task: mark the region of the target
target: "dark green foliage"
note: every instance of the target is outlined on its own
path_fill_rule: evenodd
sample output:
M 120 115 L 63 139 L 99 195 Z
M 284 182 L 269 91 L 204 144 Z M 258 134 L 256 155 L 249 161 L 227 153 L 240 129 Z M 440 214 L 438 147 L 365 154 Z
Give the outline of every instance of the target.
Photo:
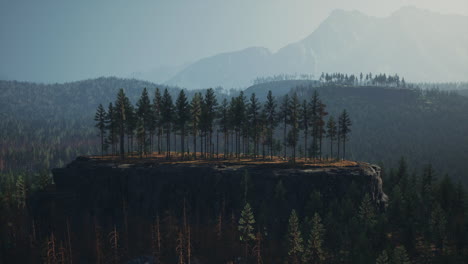
M 166 158 L 170 160 L 170 149 L 171 151 L 170 138 L 172 125 L 174 114 L 173 109 L 174 107 L 172 98 L 167 89 L 165 89 L 163 95 L 161 102 L 161 123 L 166 133 Z
M 140 144 L 142 144 L 140 148 L 143 153 L 147 154 L 149 149 L 148 150 L 148 145 L 147 136 L 153 121 L 153 114 L 151 104 L 148 93 L 145 87 L 142 92 L 141 96 L 136 105 L 138 111 L 136 111 L 139 121 L 139 125 L 136 126 L 139 132 L 139 139 Z
M 293 209 L 291 212 L 289 219 L 288 232 L 288 255 L 290 259 L 290 263 L 296 264 L 301 263 L 301 259 L 304 251 L 303 238 L 300 230 L 300 226 L 299 219 L 295 210 Z
M 283 124 L 283 144 L 284 152 L 283 156 L 284 160 L 286 158 L 287 144 L 287 126 L 289 117 L 290 105 L 290 101 L 289 96 L 287 93 L 283 98 L 281 102 L 279 114 L 279 119 Z
M 101 155 L 104 155 L 105 143 L 106 122 L 106 113 L 104 108 L 101 103 L 100 103 L 96 112 L 94 120 L 96 121 L 95 127 L 99 130 L 99 135 L 101 142 Z
M 272 160 L 273 156 L 273 134 L 275 129 L 277 125 L 277 117 L 276 108 L 277 106 L 276 101 L 270 89 L 268 92 L 266 103 L 264 105 L 264 110 L 266 118 L 267 124 L 268 141 L 269 145 L 270 153 L 270 157 Z
M 324 244 L 325 228 L 323 224 L 322 225 L 322 220 L 319 214 L 315 213 L 312 219 L 312 227 L 310 231 L 309 238 L 308 238 L 303 257 L 303 263 L 326 263 L 326 254 L 323 245 Z
M 241 213 L 241 214 L 238 225 L 238 230 L 240 235 L 239 239 L 244 245 L 244 257 L 248 257 L 248 251 L 249 247 L 254 240 L 255 240 L 254 229 L 255 220 L 253 212 L 251 207 L 249 203 L 246 203 Z
M 351 121 L 348 114 L 346 110 L 343 110 L 343 111 L 339 117 L 338 124 L 338 137 L 343 146 L 343 154 L 342 156 L 344 160 L 346 156 L 346 143 L 349 139 L 349 134 L 351 131 L 350 126 L 351 128 Z
M 384 250 L 378 257 L 376 260 L 376 264 L 390 264 L 389 258 L 387 252 Z
M 289 111 L 288 123 L 290 127 L 290 130 L 288 136 L 288 145 L 292 147 L 292 159 L 293 163 L 295 163 L 296 155 L 296 149 L 297 143 L 299 139 L 299 133 L 300 111 L 300 105 L 299 100 L 297 96 L 297 94 L 293 94 L 289 106 L 289 108 L 288 113 Z
M 253 143 L 253 153 L 254 157 L 256 157 L 258 153 L 258 147 L 260 124 L 260 105 L 257 98 L 256 99 L 255 93 L 252 93 L 249 104 L 247 114 L 248 119 L 249 123 L 249 126 Z
M 333 116 L 330 116 L 327 123 L 326 130 L 326 137 L 329 139 L 330 143 L 330 158 L 332 158 L 334 157 L 333 152 L 333 144 L 336 139 L 337 139 L 337 130 L 336 123 Z
M 183 157 L 185 154 L 185 146 L 186 126 L 190 117 L 190 106 L 185 95 L 184 90 L 181 90 L 175 104 L 176 118 L 175 125 L 176 123 L 176 129 L 179 130 L 180 135 L 181 139 L 181 150 Z

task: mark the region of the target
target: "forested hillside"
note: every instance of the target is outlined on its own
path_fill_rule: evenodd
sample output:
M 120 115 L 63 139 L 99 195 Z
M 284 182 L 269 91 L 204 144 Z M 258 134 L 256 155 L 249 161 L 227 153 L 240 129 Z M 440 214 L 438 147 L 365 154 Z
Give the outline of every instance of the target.
M 466 173 L 468 169 L 466 148 L 468 141 L 466 134 L 468 130 L 468 99 L 455 93 L 441 92 L 434 90 L 426 91 L 415 89 L 408 89 L 377 87 L 372 86 L 358 87 L 343 86 L 330 83 L 325 86 L 316 88 L 330 115 L 337 116 L 338 110 L 347 109 L 353 121 L 353 126 L 348 150 L 350 159 L 374 162 L 382 162 L 391 167 L 401 156 L 405 156 L 414 168 L 418 168 L 428 163 L 432 163 L 436 170 L 466 182 Z M 0 130 L 2 134 L 0 169 L 4 171 L 12 169 L 27 170 L 44 169 L 62 165 L 80 154 L 99 153 L 99 143 L 98 132 L 94 125 L 93 119 L 96 108 L 101 102 L 104 106 L 115 101 L 118 89 L 123 88 L 132 103 L 136 102 L 145 86 L 152 100 L 156 86 L 162 90 L 167 87 L 143 81 L 113 78 L 100 78 L 78 82 L 49 85 L 4 81 L 0 82 L 0 112 L 2 119 Z M 284 94 L 293 88 L 301 100 L 305 99 L 309 101 L 318 82 L 291 80 L 258 84 L 249 88 L 244 93 L 248 99 L 253 92 L 262 103 L 266 98 L 266 94 L 270 89 L 279 103 Z M 228 96 L 222 90 L 216 89 L 215 94 L 219 103 Z M 174 99 L 181 89 L 169 87 L 168 91 Z M 299 148 L 303 147 L 303 134 L 299 135 Z M 186 93 L 189 99 L 193 96 L 194 90 Z M 239 95 L 231 91 L 232 96 Z

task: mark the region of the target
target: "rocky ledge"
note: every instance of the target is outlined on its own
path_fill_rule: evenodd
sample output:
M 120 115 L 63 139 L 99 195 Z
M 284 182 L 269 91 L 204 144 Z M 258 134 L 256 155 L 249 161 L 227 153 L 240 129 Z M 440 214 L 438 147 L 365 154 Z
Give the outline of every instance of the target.
M 189 199 L 194 207 L 211 207 L 209 211 L 215 210 L 223 200 L 229 207 L 238 208 L 247 200 L 259 207 L 274 207 L 279 194 L 289 208 L 304 208 L 312 191 L 319 191 L 324 199 L 341 199 L 352 189 L 360 195 L 368 194 L 379 208 L 385 207 L 388 198 L 382 189 L 382 180 L 379 166 L 366 163 L 355 163 L 349 166 L 308 166 L 292 167 L 286 164 L 251 164 L 212 162 L 198 163 L 167 163 L 144 161 L 136 163 L 120 163 L 84 157 L 79 157 L 65 167 L 54 169 L 53 174 L 57 195 L 62 196 L 67 201 L 67 207 L 73 210 L 90 209 L 108 214 L 116 208 L 121 208 L 121 203 L 125 200 L 125 206 L 135 215 L 150 215 L 181 205 L 174 201 Z

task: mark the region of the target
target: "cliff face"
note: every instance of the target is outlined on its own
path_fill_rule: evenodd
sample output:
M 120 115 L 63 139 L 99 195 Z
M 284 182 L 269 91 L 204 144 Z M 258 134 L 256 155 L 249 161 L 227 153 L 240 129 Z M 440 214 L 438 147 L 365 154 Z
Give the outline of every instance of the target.
M 267 255 L 272 259 L 282 258 L 285 234 L 291 209 L 295 209 L 305 223 L 316 213 L 330 217 L 345 217 L 346 221 L 356 213 L 364 195 L 368 194 L 378 208 L 384 208 L 388 197 L 383 193 L 379 166 L 361 163 L 345 167 L 319 167 L 305 166 L 292 168 L 286 164 L 254 164 L 246 165 L 230 163 L 161 163 L 142 161 L 125 164 L 80 157 L 65 167 L 53 170 L 55 189 L 36 193 L 30 201 L 37 232 L 47 237 L 52 233 L 60 235 L 59 240 L 64 241 L 70 233 L 74 252 L 79 252 L 80 263 L 96 263 L 100 253 L 112 254 L 112 246 L 106 242 L 102 245 L 102 238 L 116 231 L 120 234 L 121 258 L 127 260 L 154 254 L 155 224 L 159 218 L 165 254 L 160 257 L 167 263 L 176 263 L 177 234 L 188 225 L 192 229 L 191 234 L 199 263 L 225 263 L 242 252 L 237 231 L 240 213 L 246 202 L 251 204 L 256 223 L 255 228 L 262 230 L 271 250 Z M 330 211 L 337 215 L 330 216 Z
M 179 206 L 178 201 L 184 198 L 191 201 L 193 207 L 216 207 L 221 200 L 234 208 L 242 206 L 246 196 L 248 201 L 258 206 L 274 206 L 274 199 L 281 195 L 286 205 L 291 208 L 303 208 L 307 202 L 312 191 L 320 191 L 324 200 L 341 198 L 352 189 L 361 195 L 368 193 L 377 206 L 383 208 L 388 198 L 383 192 L 379 166 L 363 163 L 350 167 L 322 167 L 288 168 L 284 166 L 268 164 L 261 165 L 183 164 L 159 164 L 151 163 L 129 164 L 116 164 L 85 158 L 79 158 L 65 167 L 53 170 L 57 191 L 69 199 L 71 208 L 79 209 L 114 210 L 124 200 L 130 212 L 137 215 L 150 216 L 174 206 Z

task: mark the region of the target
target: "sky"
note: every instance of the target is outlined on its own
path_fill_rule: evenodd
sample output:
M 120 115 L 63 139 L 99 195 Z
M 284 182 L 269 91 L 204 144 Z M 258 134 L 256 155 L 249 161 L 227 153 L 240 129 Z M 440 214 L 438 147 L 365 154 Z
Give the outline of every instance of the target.
M 372 16 L 382 17 L 387 16 L 402 7 L 409 5 L 442 13 L 468 15 L 468 0 L 462 0 L 270 0 L 233 0 L 229 1 L 211 0 L 99 0 L 82 0 L 78 1 L 66 0 L 0 0 L 0 79 L 13 79 L 23 81 L 50 82 L 66 82 L 105 76 L 126 77 L 135 72 L 147 72 L 166 65 L 175 66 L 189 63 L 204 57 L 254 46 L 262 46 L 274 51 L 290 43 L 298 41 L 309 35 L 334 9 L 357 10 Z

